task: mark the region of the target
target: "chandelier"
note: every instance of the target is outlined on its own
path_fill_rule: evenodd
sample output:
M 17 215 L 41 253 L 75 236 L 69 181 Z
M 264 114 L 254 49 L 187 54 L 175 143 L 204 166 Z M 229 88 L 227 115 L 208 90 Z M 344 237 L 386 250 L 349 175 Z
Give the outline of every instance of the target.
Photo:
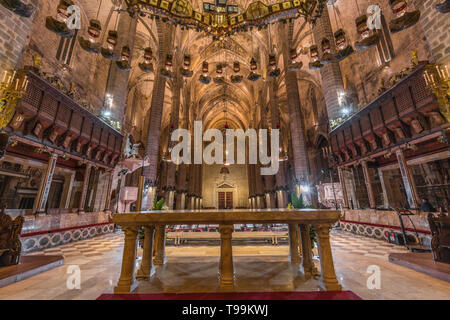
M 216 0 L 215 4 L 203 2 L 203 12 L 195 11 L 189 1 L 185 0 L 175 0 L 172 2 L 165 0 L 126 0 L 127 8 L 128 13 L 133 17 L 137 15 L 143 17 L 147 16 L 153 18 L 156 16 L 161 17 L 163 21 L 171 21 L 172 23 L 181 25 L 187 28 L 191 27 L 198 31 L 210 33 L 213 37 L 218 38 L 230 35 L 240 31 L 247 31 L 249 28 L 256 27 L 260 28 L 275 20 L 292 15 L 294 19 L 303 16 L 315 21 L 320 15 L 320 11 L 315 11 L 316 7 L 321 7 L 326 0 L 293 0 L 283 1 L 268 5 L 266 5 L 260 1 L 251 2 L 243 13 L 238 13 L 238 7 L 234 5 L 228 5 L 226 0 Z

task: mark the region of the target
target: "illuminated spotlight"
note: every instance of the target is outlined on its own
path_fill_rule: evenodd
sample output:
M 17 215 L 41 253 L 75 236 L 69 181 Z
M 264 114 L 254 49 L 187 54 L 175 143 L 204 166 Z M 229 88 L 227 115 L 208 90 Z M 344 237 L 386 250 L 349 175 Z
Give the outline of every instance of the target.
M 347 115 L 351 112 L 350 111 L 348 108 L 344 108 L 343 107 L 342 112 L 344 115 Z
M 310 187 L 307 185 L 302 185 L 300 188 L 302 191 L 308 193 L 310 191 Z
M 111 111 L 109 110 L 104 110 L 103 112 L 103 116 L 109 118 L 111 115 Z

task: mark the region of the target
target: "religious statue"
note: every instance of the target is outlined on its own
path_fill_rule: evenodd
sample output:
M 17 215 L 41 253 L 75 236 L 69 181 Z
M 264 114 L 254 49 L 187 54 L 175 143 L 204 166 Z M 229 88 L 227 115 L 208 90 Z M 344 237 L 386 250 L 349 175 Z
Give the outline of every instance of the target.
M 128 134 L 127 136 L 125 148 L 124 152 L 125 158 L 135 158 L 139 155 L 139 151 L 138 149 L 140 145 L 140 143 L 135 144 L 133 143 L 131 134 Z
M 0 213 L 0 267 L 14 265 L 18 264 L 21 252 L 22 244 L 21 246 L 20 236 L 22 228 L 24 222 L 24 218 L 20 216 L 13 220 L 12 218 L 5 213 L 5 207 L 4 205 Z

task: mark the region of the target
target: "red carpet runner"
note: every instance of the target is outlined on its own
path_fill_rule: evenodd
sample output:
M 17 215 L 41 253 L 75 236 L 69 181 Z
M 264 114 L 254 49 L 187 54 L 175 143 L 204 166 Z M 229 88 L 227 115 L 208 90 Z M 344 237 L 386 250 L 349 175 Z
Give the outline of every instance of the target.
M 103 294 L 96 300 L 363 300 L 351 291 L 331 292 L 332 291 L 322 292 L 318 291 L 316 292 L 266 292 L 244 293 L 174 293 L 150 294 Z

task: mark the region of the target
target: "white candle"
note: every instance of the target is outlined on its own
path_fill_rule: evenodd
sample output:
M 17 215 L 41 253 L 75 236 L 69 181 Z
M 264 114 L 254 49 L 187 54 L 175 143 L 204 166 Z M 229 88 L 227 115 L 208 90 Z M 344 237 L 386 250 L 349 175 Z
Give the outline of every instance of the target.
M 446 65 L 445 68 L 447 79 L 449 76 L 448 68 Z
M 26 82 L 24 90 L 25 92 L 27 89 L 27 87 L 29 82 L 27 79 Z
M 443 78 L 440 72 L 440 70 L 439 66 L 436 66 L 437 72 L 439 77 L 442 78 Z
M 15 90 L 17 91 L 18 90 L 19 80 L 20 79 L 16 79 L 16 83 Z
M 5 83 L 7 75 L 7 71 L 5 69 L 4 76 L 2 82 Z
M 16 71 L 14 71 L 13 74 L 12 78 L 14 79 L 15 75 L 16 75 Z
M 11 77 L 10 75 L 7 82 L 8 86 L 10 84 L 12 80 L 11 81 Z
M 425 74 L 424 75 L 424 79 L 426 83 L 427 87 L 429 84 L 429 83 Z
M 434 78 L 432 74 L 431 76 L 431 81 L 434 86 L 435 83 Z

